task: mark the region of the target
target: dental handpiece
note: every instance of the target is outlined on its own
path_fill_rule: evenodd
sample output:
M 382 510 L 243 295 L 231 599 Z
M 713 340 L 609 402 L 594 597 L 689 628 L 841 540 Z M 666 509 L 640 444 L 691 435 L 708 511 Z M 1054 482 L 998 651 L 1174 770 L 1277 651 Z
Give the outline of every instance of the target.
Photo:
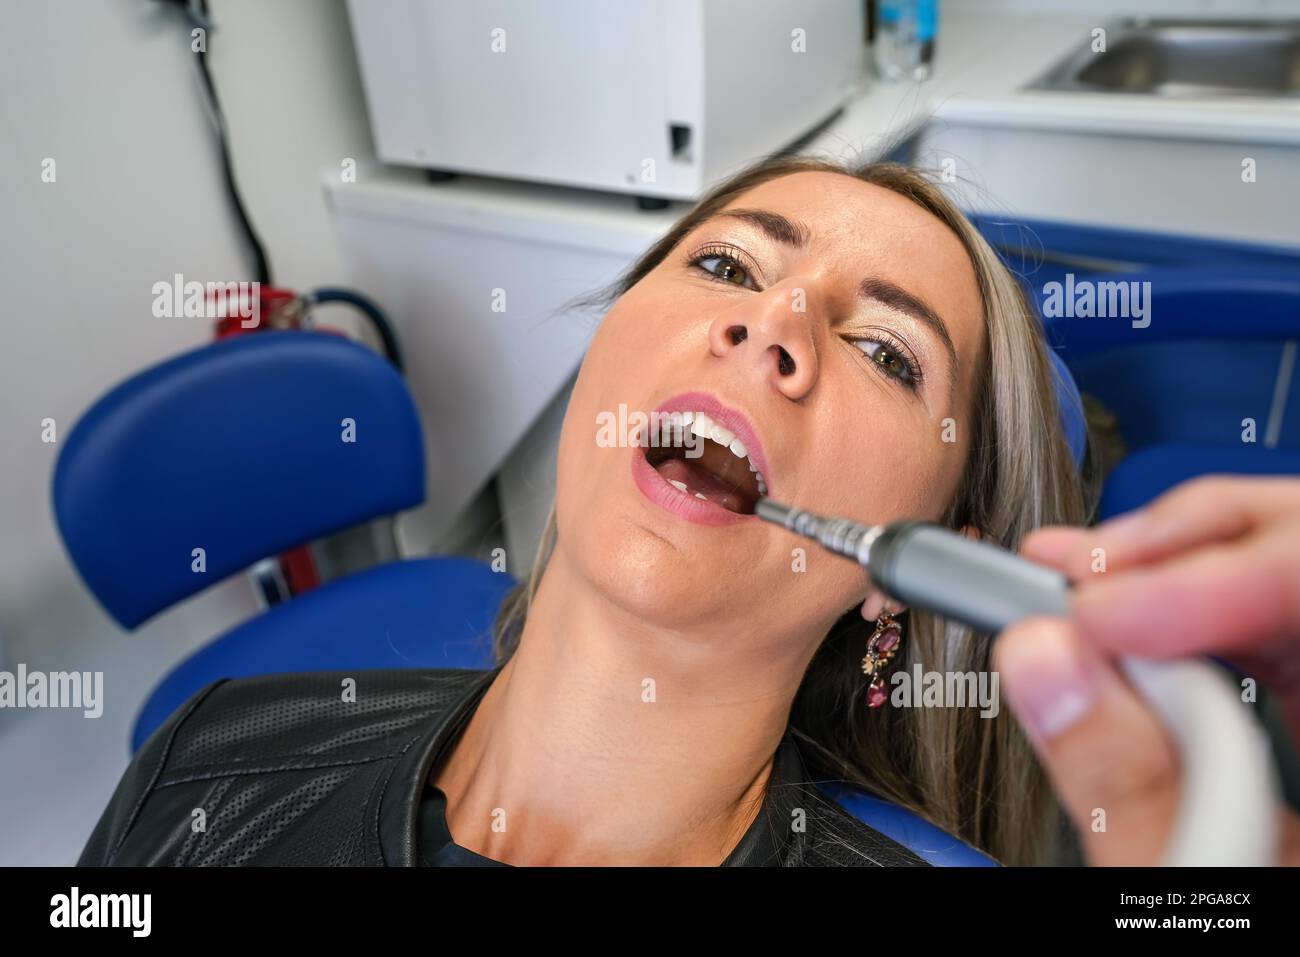
M 1202 660 L 1159 661 L 1123 657 L 1118 664 L 1134 686 L 1159 715 L 1180 749 L 1183 785 L 1178 812 L 1161 861 L 1166 866 L 1264 866 L 1276 862 L 1276 811 L 1280 788 L 1268 738 L 1222 675 Z M 758 517 L 817 543 L 867 569 L 872 583 L 890 598 L 988 633 L 996 633 L 1020 619 L 1036 614 L 1069 616 L 1071 587 L 1064 575 L 991 544 L 973 540 L 936 524 L 908 521 L 873 526 L 842 518 L 820 516 L 761 496 L 754 510 Z
M 813 540 L 835 553 L 856 561 L 869 571 L 872 582 L 890 598 L 941 614 L 981 631 L 996 632 L 1030 614 L 1066 615 L 1069 608 L 1069 583 L 1060 573 L 1028 561 L 994 545 L 975 541 L 930 523 L 906 521 L 875 527 L 843 518 L 826 518 L 761 497 L 755 509 L 758 517 Z

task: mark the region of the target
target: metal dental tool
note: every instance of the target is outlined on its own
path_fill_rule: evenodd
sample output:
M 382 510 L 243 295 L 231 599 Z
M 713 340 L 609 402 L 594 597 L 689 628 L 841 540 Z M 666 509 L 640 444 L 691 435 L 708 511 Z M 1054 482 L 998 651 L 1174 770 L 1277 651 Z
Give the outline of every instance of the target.
M 941 526 L 920 522 L 900 522 L 885 526 L 869 526 L 841 518 L 826 518 L 765 498 L 760 498 L 755 509 L 758 517 L 813 540 L 834 553 L 854 560 L 867 569 L 874 584 L 892 598 L 954 619 L 981 631 L 995 632 L 1030 614 L 1068 615 L 1070 585 L 1060 573 L 1025 560 L 1004 549 L 958 535 Z
M 1181 803 L 1164 851 L 1164 866 L 1263 866 L 1275 863 L 1277 852 L 1276 811 L 1280 790 L 1269 741 L 1230 681 L 1202 660 L 1158 661 L 1126 658 L 1118 663 L 1128 678 L 1158 714 L 1179 746 L 1183 778 Z M 1069 616 L 1071 587 L 1063 575 L 992 544 L 975 541 L 935 524 L 905 521 L 874 527 L 844 518 L 824 517 L 760 496 L 754 511 L 759 518 L 812 540 L 867 569 L 873 584 L 891 598 L 985 632 L 995 633 L 1022 618 L 1038 614 Z

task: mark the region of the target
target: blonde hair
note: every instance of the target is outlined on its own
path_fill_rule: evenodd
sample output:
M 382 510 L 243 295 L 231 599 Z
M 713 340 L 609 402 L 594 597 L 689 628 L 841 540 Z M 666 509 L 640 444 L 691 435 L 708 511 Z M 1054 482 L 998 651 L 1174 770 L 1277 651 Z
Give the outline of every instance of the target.
M 1040 324 L 1020 285 L 989 244 L 945 194 L 920 172 L 894 162 L 847 166 L 809 157 L 775 155 L 759 161 L 714 188 L 611 286 L 567 305 L 609 305 L 664 260 L 695 225 L 751 188 L 789 174 L 810 171 L 843 173 L 905 196 L 946 224 L 964 243 L 977 276 L 988 340 L 974 385 L 970 451 L 960 486 L 942 521 L 950 528 L 975 525 L 986 539 L 1014 549 L 1035 526 L 1057 523 L 1081 524 L 1090 518 L 1096 496 L 1096 478 L 1077 469 L 1059 418 L 1057 383 Z M 867 678 L 859 669 L 869 627 L 854 604 L 833 626 L 812 658 L 791 708 L 790 727 L 816 771 L 905 807 L 1006 864 L 1050 863 L 1065 831 L 1063 814 L 1031 749 L 1006 707 L 993 718 L 981 718 L 976 708 L 883 708 L 868 712 L 864 705 Z M 990 638 L 914 609 L 903 616 L 905 639 L 897 668 L 981 672 L 990 671 Z M 494 625 L 494 652 L 499 664 L 512 656 L 557 537 L 553 504 L 531 572 L 505 599 Z

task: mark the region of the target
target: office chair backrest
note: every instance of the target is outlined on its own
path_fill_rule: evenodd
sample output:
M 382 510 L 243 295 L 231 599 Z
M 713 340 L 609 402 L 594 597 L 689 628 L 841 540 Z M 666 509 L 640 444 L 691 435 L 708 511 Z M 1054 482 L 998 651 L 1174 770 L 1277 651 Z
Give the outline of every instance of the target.
M 279 331 L 253 334 L 196 349 L 131 377 L 97 401 L 70 433 L 54 470 L 53 503 L 56 520 L 72 560 L 90 590 L 122 626 L 132 629 L 165 608 L 262 559 L 330 532 L 419 504 L 424 498 L 424 453 L 418 414 L 402 378 L 385 360 L 360 345 L 329 333 Z

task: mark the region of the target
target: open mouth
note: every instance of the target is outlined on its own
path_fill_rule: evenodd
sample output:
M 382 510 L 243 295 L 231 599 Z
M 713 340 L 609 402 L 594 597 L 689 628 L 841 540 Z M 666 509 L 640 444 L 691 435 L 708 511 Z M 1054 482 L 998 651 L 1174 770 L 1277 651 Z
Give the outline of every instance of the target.
M 680 491 L 738 514 L 753 515 L 758 498 L 766 494 L 765 480 L 748 455 L 746 447 L 736 436 L 703 412 L 672 412 L 664 417 L 658 435 L 646 435 L 642 442 L 647 462 L 664 479 Z

